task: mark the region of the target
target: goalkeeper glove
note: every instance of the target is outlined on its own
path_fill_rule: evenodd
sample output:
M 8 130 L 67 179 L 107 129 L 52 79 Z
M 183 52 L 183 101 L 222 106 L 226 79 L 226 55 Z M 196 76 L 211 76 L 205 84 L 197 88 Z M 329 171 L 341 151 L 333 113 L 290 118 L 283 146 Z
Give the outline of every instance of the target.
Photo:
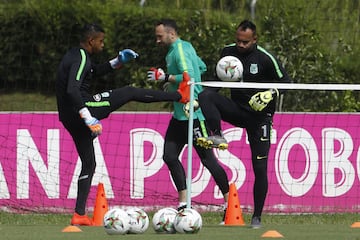
M 269 103 L 271 101 L 276 97 L 280 94 L 279 93 L 277 89 L 269 89 L 269 90 L 261 92 L 259 92 L 253 95 L 249 101 L 249 104 L 253 110 L 258 111 L 262 111 Z
M 186 102 L 188 103 L 184 104 L 183 109 L 185 115 L 188 119 L 190 116 L 190 102 Z M 194 112 L 198 110 L 200 106 L 199 107 L 199 102 L 196 100 L 194 100 L 193 103 L 193 110 Z
M 91 114 L 89 111 L 87 107 L 85 107 L 79 110 L 79 113 L 81 117 L 92 133 L 92 136 L 96 137 L 101 134 L 102 130 L 102 126 L 99 120 L 91 116 Z
M 167 82 L 169 79 L 169 74 L 167 74 L 162 70 L 164 69 L 158 68 L 159 69 L 154 68 L 150 68 L 150 69 L 147 73 L 147 80 L 150 81 L 163 81 Z
M 125 49 L 121 51 L 120 50 L 117 57 L 111 60 L 110 59 L 110 63 L 112 67 L 112 68 L 116 69 L 121 67 L 121 65 L 128 62 L 132 59 L 134 59 L 138 57 L 140 55 L 134 51 L 130 49 Z

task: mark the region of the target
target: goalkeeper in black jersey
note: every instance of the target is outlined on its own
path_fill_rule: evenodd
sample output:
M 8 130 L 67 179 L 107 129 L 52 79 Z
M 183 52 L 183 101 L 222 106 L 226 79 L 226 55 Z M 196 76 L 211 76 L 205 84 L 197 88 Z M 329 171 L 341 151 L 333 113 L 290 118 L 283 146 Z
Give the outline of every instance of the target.
M 87 24 L 84 27 L 80 36 L 80 46 L 70 49 L 64 56 L 58 68 L 56 87 L 57 106 L 59 113 L 59 119 L 71 135 L 82 163 L 82 167 L 78 180 L 78 186 L 75 212 L 71 220 L 71 225 L 92 225 L 92 220 L 85 213 L 85 208 L 96 164 L 93 142 L 94 138 L 101 134 L 102 126 L 99 120 L 106 118 L 111 113 L 129 101 L 149 102 L 168 101 L 178 101 L 184 103 L 188 102 L 190 93 L 188 83 L 189 77 L 184 75 L 184 80 L 180 81 L 179 88 L 173 92 L 166 92 L 130 87 L 125 87 L 117 89 L 105 91 L 94 95 L 89 93 L 90 86 L 91 82 L 95 76 L 100 76 L 119 68 L 124 64 L 137 57 L 138 55 L 135 51 L 128 49 L 121 50 L 116 58 L 102 64 L 96 65 L 91 62 L 90 55 L 102 52 L 104 45 L 104 30 L 99 26 L 95 24 Z
M 199 96 L 199 103 L 207 122 L 212 135 L 206 138 L 198 138 L 197 143 L 206 148 L 215 147 L 225 149 L 229 146 L 222 134 L 220 121 L 222 120 L 232 124 L 232 125 L 246 129 L 252 154 L 252 162 L 255 179 L 253 196 L 254 200 L 254 211 L 250 226 L 257 228 L 261 227 L 261 216 L 268 189 L 267 169 L 268 155 L 270 147 L 270 136 L 272 125 L 273 117 L 279 92 L 277 89 L 243 89 L 236 88 L 232 89 L 230 98 L 221 95 L 212 89 L 205 89 Z M 243 67 L 243 82 L 278 82 L 287 83 L 291 82 L 289 77 L 276 58 L 257 44 L 257 36 L 255 24 L 250 21 L 246 20 L 239 24 L 236 33 L 236 43 L 225 47 L 221 53 L 221 57 L 228 56 L 234 56 L 241 60 Z

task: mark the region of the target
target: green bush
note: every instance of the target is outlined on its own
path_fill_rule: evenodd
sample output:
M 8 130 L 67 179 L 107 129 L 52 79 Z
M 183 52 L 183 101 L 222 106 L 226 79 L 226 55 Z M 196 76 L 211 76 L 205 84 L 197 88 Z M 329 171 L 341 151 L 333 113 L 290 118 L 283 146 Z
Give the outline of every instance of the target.
M 164 66 L 164 57 L 167 50 L 158 48 L 155 43 L 154 24 L 161 16 L 177 18 L 183 38 L 194 42 L 204 60 L 208 60 L 209 64 L 214 64 L 217 58 L 217 54 L 214 55 L 214 48 L 220 49 L 224 44 L 218 41 L 229 36 L 234 30 L 229 28 L 230 17 L 219 16 L 219 12 L 212 20 L 210 14 L 205 11 L 170 11 L 166 9 L 150 8 L 143 9 L 136 5 L 131 5 L 115 9 L 114 3 L 103 4 L 99 1 L 92 1 L 88 4 L 80 4 L 84 1 L 77 1 L 66 3 L 59 1 L 49 3 L 45 1 L 28 1 L 28 4 L 18 8 L 14 6 L 9 12 L 2 11 L 0 17 L 2 24 L 0 33 L 6 43 L 0 46 L 0 53 L 3 57 L 0 61 L 0 69 L 2 81 L 0 88 L 4 90 L 29 91 L 38 91 L 52 94 L 56 73 L 57 65 L 68 48 L 78 44 L 76 33 L 85 22 L 96 22 L 102 25 L 106 31 L 105 51 L 101 56 L 97 56 L 95 60 L 104 61 L 116 56 L 118 51 L 124 48 L 133 48 L 140 54 L 139 60 L 126 66 L 121 70 L 104 78 L 95 85 L 94 90 L 99 89 L 119 87 L 130 84 L 137 86 L 145 86 L 146 72 L 149 67 L 156 66 Z M 219 24 L 215 22 L 220 18 L 228 20 Z
M 25 0 L 23 1 L 1 1 L 0 6 L 1 35 L 3 42 L 0 46 L 0 90 L 7 93 L 12 91 L 37 92 L 54 95 L 54 89 L 57 67 L 63 55 L 69 47 L 78 45 L 77 32 L 85 22 L 96 22 L 102 25 L 106 31 L 105 51 L 94 60 L 104 61 L 116 56 L 118 51 L 124 48 L 132 48 L 140 54 L 140 58 L 134 62 L 96 82 L 93 91 L 130 85 L 142 87 L 149 87 L 145 80 L 147 69 L 154 66 L 165 67 L 164 58 L 166 50 L 155 46 L 154 24 L 159 18 L 168 17 L 176 19 L 179 25 L 181 38 L 191 41 L 209 68 L 204 79 L 214 79 L 213 70 L 219 57 L 219 53 L 223 46 L 234 41 L 235 28 L 242 19 L 250 18 L 249 1 L 226 1 L 230 3 L 217 5 L 210 1 L 199 2 L 195 1 L 149 1 L 142 7 L 133 1 L 121 0 L 106 1 L 98 0 L 58 1 L 36 0 Z M 324 2 L 315 3 L 302 0 L 291 1 L 283 0 L 258 1 L 255 23 L 258 25 L 260 38 L 259 43 L 279 58 L 295 82 L 308 83 L 357 83 L 357 67 L 359 48 L 356 44 L 356 37 L 349 39 L 342 35 L 325 30 L 335 28 L 315 20 L 328 17 L 328 12 L 320 13 L 312 11 L 328 7 Z M 355 111 L 359 110 L 358 94 L 354 92 L 295 91 L 295 93 L 285 95 L 283 109 L 287 111 Z M 344 0 L 341 15 L 333 14 L 335 21 L 343 15 L 355 20 L 357 10 L 353 14 L 350 10 L 360 8 L 354 1 Z M 334 13 L 340 8 L 337 0 L 331 8 Z M 346 33 L 357 28 L 348 27 L 342 30 Z M 216 7 L 227 11 L 218 11 Z M 305 101 L 312 98 L 315 101 Z

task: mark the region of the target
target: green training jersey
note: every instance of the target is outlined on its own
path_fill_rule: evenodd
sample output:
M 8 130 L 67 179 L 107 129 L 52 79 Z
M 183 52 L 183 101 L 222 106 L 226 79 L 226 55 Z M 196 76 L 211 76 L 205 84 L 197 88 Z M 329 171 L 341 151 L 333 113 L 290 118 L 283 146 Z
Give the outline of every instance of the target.
M 168 90 L 171 91 L 175 91 L 179 88 L 179 84 L 182 80 L 182 75 L 184 71 L 187 71 L 192 81 L 197 82 L 201 82 L 201 75 L 207 70 L 206 65 L 202 60 L 197 54 L 194 48 L 191 43 L 178 38 L 175 42 L 170 45 L 166 58 L 167 69 L 167 73 L 175 76 L 176 83 L 171 83 Z M 182 120 L 188 120 L 184 113 L 183 108 L 184 104 L 178 102 L 174 102 L 174 110 L 173 115 L 175 119 Z M 198 95 L 202 90 L 202 86 L 195 84 L 194 87 L 194 99 L 198 99 Z M 205 119 L 200 109 L 194 112 L 194 119 L 205 120 Z

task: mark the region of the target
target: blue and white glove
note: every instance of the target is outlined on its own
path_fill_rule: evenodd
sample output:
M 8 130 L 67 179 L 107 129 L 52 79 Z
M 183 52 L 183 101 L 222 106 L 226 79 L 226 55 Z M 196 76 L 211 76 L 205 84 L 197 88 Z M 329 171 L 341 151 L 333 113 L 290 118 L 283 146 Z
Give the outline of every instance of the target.
M 147 73 L 147 80 L 150 81 L 163 81 L 167 82 L 169 78 L 169 74 L 167 74 L 162 70 L 164 69 L 158 68 L 150 68 L 150 69 Z
M 125 49 L 121 51 L 119 51 L 119 55 L 118 56 L 119 62 L 123 64 L 128 62 L 133 59 L 137 58 L 140 55 L 131 49 Z
M 125 49 L 121 51 L 120 50 L 117 57 L 109 61 L 112 67 L 113 68 L 115 69 L 119 68 L 124 64 L 128 62 L 133 59 L 137 58 L 140 55 L 131 49 Z
M 81 117 L 92 133 L 93 136 L 96 137 L 102 133 L 102 126 L 99 120 L 91 116 L 91 114 L 89 111 L 87 107 L 85 107 L 79 110 L 79 113 Z
M 279 93 L 277 89 L 269 89 L 269 90 L 261 92 L 259 92 L 253 95 L 249 101 L 249 104 L 253 110 L 258 111 L 262 111 L 274 98 L 275 97 L 279 96 Z

